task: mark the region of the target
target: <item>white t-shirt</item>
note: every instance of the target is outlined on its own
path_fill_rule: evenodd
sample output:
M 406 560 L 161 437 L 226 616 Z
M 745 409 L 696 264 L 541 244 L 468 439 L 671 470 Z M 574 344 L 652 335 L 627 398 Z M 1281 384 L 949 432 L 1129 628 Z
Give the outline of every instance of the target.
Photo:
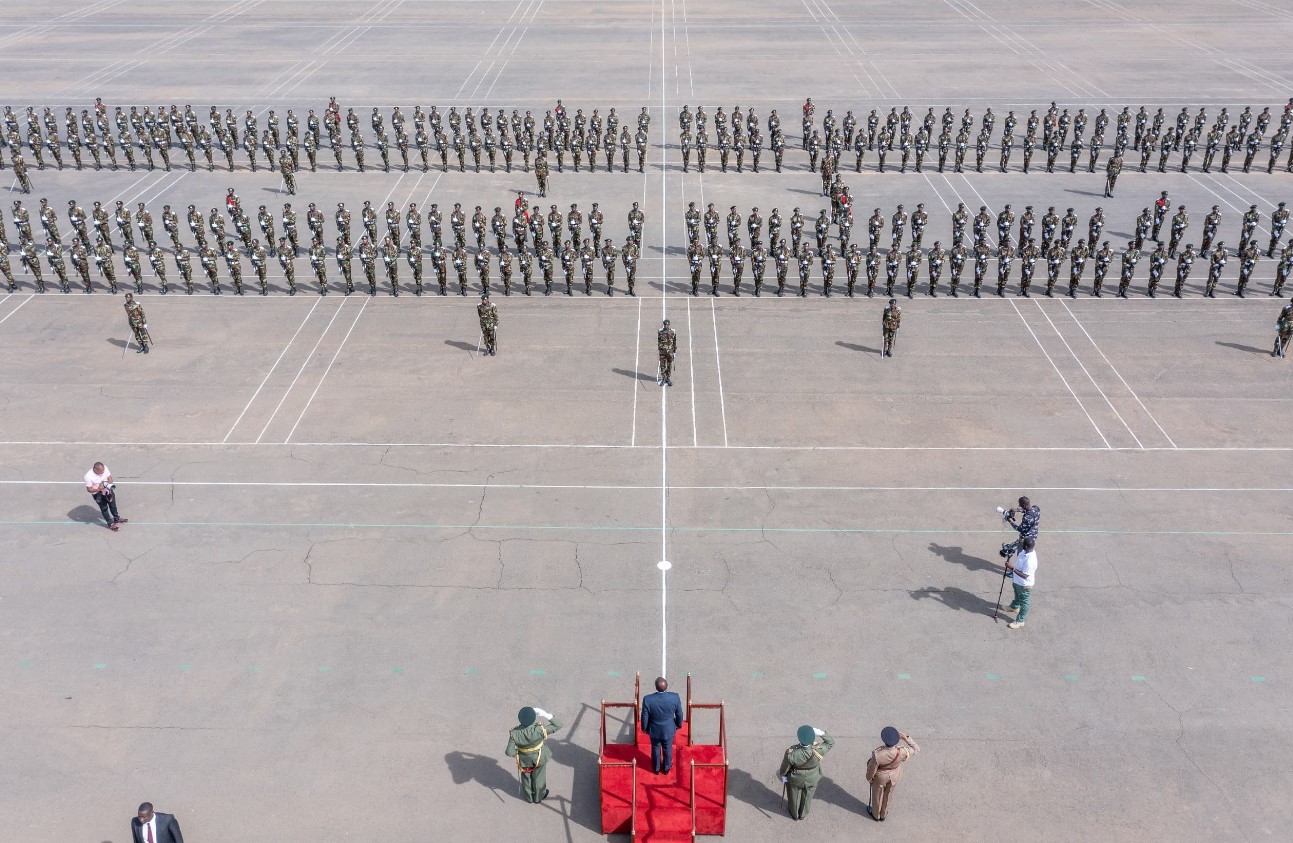
M 1033 587 L 1035 580 L 1035 573 L 1037 565 L 1037 553 L 1035 549 L 1031 551 L 1019 551 L 1013 566 L 1014 572 L 1012 579 L 1015 584 L 1026 587 Z
M 93 466 L 85 475 L 84 480 L 87 490 L 95 491 L 100 484 L 106 482 L 111 475 L 110 469 L 105 464 L 102 474 L 95 473 Z

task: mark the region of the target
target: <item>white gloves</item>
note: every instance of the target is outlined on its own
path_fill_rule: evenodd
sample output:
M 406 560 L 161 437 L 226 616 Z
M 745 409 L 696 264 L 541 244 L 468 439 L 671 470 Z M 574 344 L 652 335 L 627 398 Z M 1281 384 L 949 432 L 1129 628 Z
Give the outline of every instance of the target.
M 536 707 L 534 710 L 536 714 L 540 717 L 551 720 L 552 714 L 542 709 Z
M 788 777 L 786 776 L 781 776 L 779 780 L 783 783 L 788 783 Z
M 822 729 L 814 727 L 813 730 L 814 734 L 819 737 L 823 736 L 826 733 Z

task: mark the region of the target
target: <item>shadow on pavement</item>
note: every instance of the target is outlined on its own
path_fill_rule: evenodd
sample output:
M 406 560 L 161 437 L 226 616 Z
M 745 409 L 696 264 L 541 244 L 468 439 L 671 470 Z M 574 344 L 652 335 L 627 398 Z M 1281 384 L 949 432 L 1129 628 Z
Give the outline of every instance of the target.
M 933 599 L 952 609 L 985 615 L 989 617 L 993 615 L 996 606 L 995 601 L 989 601 L 979 596 L 958 588 L 950 588 L 938 589 L 931 587 L 926 587 L 909 593 L 913 600 Z
M 855 796 L 828 777 L 823 777 L 818 786 L 815 798 L 836 806 L 852 813 L 866 815 L 868 807 L 867 803 Z
M 654 383 L 656 380 L 654 376 L 618 368 L 613 368 L 612 371 L 617 374 L 636 379 L 640 381 L 646 381 Z
M 750 773 L 730 766 L 728 776 L 729 793 L 732 797 L 752 806 L 766 816 L 785 815 L 786 811 L 782 804 L 780 789 L 775 789 L 763 781 L 754 777 Z M 768 775 L 771 781 L 771 773 L 776 771 L 774 765 Z
M 932 542 L 929 546 L 929 550 L 946 561 L 962 565 L 971 571 L 990 570 L 998 570 L 1002 567 L 982 558 L 966 554 L 961 546 L 942 546 Z
M 835 344 L 840 347 L 863 353 L 876 354 L 880 354 L 880 349 L 877 349 L 851 343 L 841 341 L 837 341 Z
M 81 505 L 68 512 L 68 518 L 73 521 L 91 524 L 102 523 L 102 519 L 100 511 L 96 507 L 88 505 Z
M 1216 344 L 1220 346 L 1246 352 L 1267 355 L 1271 350 L 1258 348 L 1252 346 L 1236 343 L 1217 341 Z

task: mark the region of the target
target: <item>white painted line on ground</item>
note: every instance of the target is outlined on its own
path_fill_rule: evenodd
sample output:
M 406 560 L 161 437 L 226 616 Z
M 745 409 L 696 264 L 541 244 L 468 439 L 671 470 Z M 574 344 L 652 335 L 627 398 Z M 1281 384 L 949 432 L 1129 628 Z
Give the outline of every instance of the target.
M 310 396 L 283 444 L 289 444 L 290 440 L 320 389 L 332 367 L 335 363 L 368 304 L 373 299 L 370 297 L 365 300 L 338 348 Z
M 1293 453 L 1293 446 L 1207 446 L 1159 447 L 1040 446 L 1012 445 L 988 446 L 902 446 L 856 445 L 707 445 L 702 446 L 670 445 L 671 449 L 680 451 L 703 450 L 799 451 L 842 452 L 858 451 L 937 452 L 1105 452 L 1115 451 L 1183 453 Z M 419 448 L 559 449 L 604 450 L 631 449 L 627 444 L 572 443 L 363 442 L 298 442 L 290 443 L 292 447 Z M 171 441 L 127 441 L 26 440 L 22 441 L 0 441 L 0 447 L 57 447 L 61 446 L 76 447 L 95 446 L 164 448 L 169 447 L 281 447 L 284 443 L 270 442 Z
M 1047 321 L 1073 358 L 1119 420 L 1129 432 L 1138 447 L 1144 448 L 1142 443 L 1090 373 L 1067 341 L 1059 331 L 1058 328 L 1042 306 L 1040 300 L 1034 300 L 1034 302 Z
M 30 294 L 28 297 L 2 318 L 0 318 L 0 324 L 6 321 L 11 317 L 19 310 L 34 298 L 36 294 Z
M 685 299 L 687 308 L 688 353 L 689 363 L 689 376 L 691 399 L 691 412 L 693 431 L 693 446 L 698 445 L 698 431 L 696 409 L 693 341 L 691 315 L 690 298 Z
M 1108 358 L 1066 303 L 1061 300 L 1063 306 L 1073 320 L 1088 338 L 1093 346 L 1109 366 L 1114 373 L 1141 407 L 1172 447 L 1176 448 L 1175 443 L 1139 397 Z
M 657 491 L 660 487 L 652 485 L 612 484 L 540 484 L 483 482 L 469 483 L 316 481 L 207 481 L 139 480 L 123 475 L 121 479 L 132 486 L 265 487 L 422 488 L 462 488 L 621 491 Z M 1018 489 L 1018 485 L 1008 486 L 849 486 L 807 485 L 707 485 L 672 485 L 671 489 L 691 491 L 766 491 L 791 492 L 997 492 Z M 1028 487 L 1034 492 L 1156 493 L 1293 493 L 1293 487 L 1152 487 L 1076 486 Z M 80 486 L 81 480 L 0 480 L 0 486 Z
M 667 676 L 667 591 L 668 569 L 672 566 L 668 559 L 667 545 L 668 531 L 668 489 L 667 456 L 669 448 L 667 429 L 667 397 L 669 388 L 664 386 L 661 390 L 661 544 L 660 561 L 657 566 L 661 573 L 661 676 Z M 660 214 L 661 236 L 660 243 L 662 288 L 661 301 L 661 320 L 667 318 L 668 247 L 667 242 L 667 142 L 661 145 L 661 203 Z M 666 56 L 664 9 L 664 0 L 660 1 L 660 71 L 661 123 L 665 124 L 667 113 Z
M 256 390 L 222 441 L 227 443 L 229 438 L 243 418 L 250 407 L 260 393 L 264 386 L 296 339 L 299 335 L 323 297 L 318 297 L 303 319 L 298 328 L 273 364 Z
M 255 444 L 260 444 L 263 437 L 279 411 L 290 394 L 302 373 L 311 361 L 320 344 L 348 300 L 344 298 L 312 349 L 306 356 L 291 384 L 284 393 L 275 409 L 257 437 Z
M 1107 449 L 1111 449 L 1112 445 L 1108 441 L 1086 409 L 1033 330 L 1019 310 L 1012 298 L 1009 303 L 1016 311 L 1026 328 L 1056 372 L 1097 433 L 1104 442 Z
M 717 373 L 724 447 L 728 447 L 728 436 L 726 420 L 724 391 L 722 383 L 721 362 L 719 347 L 718 331 L 716 315 L 716 309 L 712 297 L 710 301 L 714 336 Z
M 638 307 L 635 340 L 635 358 L 632 381 L 633 391 L 632 420 L 630 446 L 635 446 L 636 434 L 636 422 L 639 387 L 640 361 L 640 340 L 642 305 L 642 300 L 638 299 Z

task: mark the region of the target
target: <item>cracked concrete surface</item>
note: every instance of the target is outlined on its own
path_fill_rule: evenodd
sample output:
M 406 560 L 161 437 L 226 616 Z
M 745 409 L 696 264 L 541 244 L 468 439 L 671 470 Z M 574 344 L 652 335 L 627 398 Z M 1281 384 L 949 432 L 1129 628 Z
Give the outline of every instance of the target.
M 1293 838 L 1290 711 L 1290 457 L 1285 448 L 1292 369 L 1263 355 L 1276 306 L 1267 298 L 1200 300 L 1197 265 L 1186 301 L 1018 301 L 1053 366 L 1008 301 L 918 298 L 909 302 L 897 358 L 874 358 L 879 301 L 807 298 L 727 296 L 686 317 L 683 208 L 688 200 L 813 212 L 817 184 L 793 138 L 804 95 L 824 110 L 921 109 L 1078 107 L 1280 106 L 1287 97 L 1290 15 L 1270 3 L 937 4 L 716 2 L 236 4 L 210 9 L 135 0 L 52 10 L 19 0 L 0 9 L 0 72 L 30 104 L 238 103 L 304 115 L 334 94 L 364 120 L 371 105 L 550 108 L 555 95 L 580 108 L 653 109 L 648 174 L 553 174 L 553 204 L 600 202 L 616 239 L 631 200 L 648 215 L 638 290 L 645 298 L 501 296 L 500 357 L 476 357 L 473 301 L 455 296 L 372 298 L 351 334 L 326 327 L 341 297 L 273 296 L 144 295 L 158 347 L 145 359 L 105 343 L 124 331 L 118 297 L 46 295 L 0 302 L 0 416 L 6 439 L 67 444 L 1 445 L 0 487 L 0 809 L 19 840 L 122 840 L 125 816 L 144 798 L 178 814 L 191 839 L 314 843 L 358 833 L 385 839 L 596 841 L 597 700 L 626 698 L 634 673 L 660 670 L 661 437 L 668 428 L 669 675 L 693 674 L 697 699 L 727 701 L 732 770 L 729 840 L 854 840 L 866 829 L 863 761 L 890 722 L 921 741 L 887 828 L 913 840 L 995 840 L 1012 827 L 1046 840 L 1227 841 Z M 1115 199 L 1099 199 L 1100 175 L 846 174 L 865 209 L 925 202 L 937 237 L 955 204 L 1070 203 L 1083 218 L 1102 200 L 1114 233 L 1164 188 L 1194 216 L 1220 201 L 1231 241 L 1240 208 L 1289 199 L 1287 174 L 1123 174 Z M 778 109 L 792 136 L 786 173 L 679 173 L 675 113 L 681 103 Z M 55 207 L 113 198 L 209 208 L 233 186 L 246 204 L 278 203 L 273 172 L 139 174 L 46 169 L 32 178 Z M 334 173 L 300 174 L 298 203 L 503 203 L 534 184 L 528 174 Z M 991 508 L 1029 492 L 1044 508 L 1038 591 L 1026 630 L 993 624 L 1000 524 Z M 520 704 L 548 707 L 569 723 L 553 740 L 552 811 L 519 804 L 501 746 Z M 801 722 L 823 725 L 840 739 L 807 826 L 791 826 L 768 774 Z M 77 481 L 95 458 L 117 472 L 126 528 L 110 535 Z M 649 377 L 654 320 L 671 317 L 681 348 L 666 415 Z M 1118 415 L 1154 450 L 1105 450 L 1096 432 L 1133 444 Z M 200 30 L 200 53 L 167 46 Z M 1262 260 L 1255 284 L 1268 285 L 1275 262 Z

